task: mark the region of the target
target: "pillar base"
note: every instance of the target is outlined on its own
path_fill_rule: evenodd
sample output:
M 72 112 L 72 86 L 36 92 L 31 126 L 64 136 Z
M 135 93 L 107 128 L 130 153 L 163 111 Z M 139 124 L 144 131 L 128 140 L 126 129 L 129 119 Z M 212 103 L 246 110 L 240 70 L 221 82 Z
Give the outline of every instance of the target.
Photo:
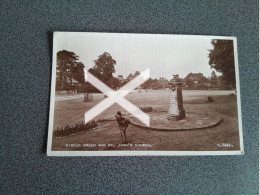
M 179 114 L 175 115 L 177 114 L 168 114 L 167 117 L 168 120 L 177 121 L 185 117 L 185 110 L 183 109 L 181 110 L 179 110 Z

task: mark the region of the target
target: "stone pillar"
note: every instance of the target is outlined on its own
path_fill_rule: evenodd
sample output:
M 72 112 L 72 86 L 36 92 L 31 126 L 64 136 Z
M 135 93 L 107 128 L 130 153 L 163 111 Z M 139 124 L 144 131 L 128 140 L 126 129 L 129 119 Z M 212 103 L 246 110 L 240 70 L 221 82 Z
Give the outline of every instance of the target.
M 181 86 L 181 82 L 177 82 L 173 84 L 175 88 L 170 94 L 170 104 L 169 111 L 167 117 L 168 120 L 172 120 L 174 121 L 179 120 L 185 117 L 185 110 L 183 106 L 182 90 Z

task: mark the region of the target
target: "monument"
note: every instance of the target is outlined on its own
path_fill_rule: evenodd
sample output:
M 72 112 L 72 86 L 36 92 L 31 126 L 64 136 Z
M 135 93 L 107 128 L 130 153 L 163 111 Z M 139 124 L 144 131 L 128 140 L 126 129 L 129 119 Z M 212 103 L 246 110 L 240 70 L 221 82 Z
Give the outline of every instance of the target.
M 182 84 L 179 78 L 178 73 L 177 75 L 173 75 L 173 82 L 171 82 L 169 83 L 171 87 L 170 100 L 170 105 L 167 117 L 168 120 L 176 121 L 181 119 L 185 117 L 185 110 L 183 106 L 182 90 L 181 86 Z

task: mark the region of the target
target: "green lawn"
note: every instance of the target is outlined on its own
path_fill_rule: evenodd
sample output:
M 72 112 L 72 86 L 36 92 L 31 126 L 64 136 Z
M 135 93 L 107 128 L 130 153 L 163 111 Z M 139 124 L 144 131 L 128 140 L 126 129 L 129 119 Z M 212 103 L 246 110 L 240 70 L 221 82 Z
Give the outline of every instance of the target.
M 184 106 L 186 113 L 193 112 L 202 112 L 217 116 L 224 120 L 218 126 L 210 128 L 198 130 L 163 132 L 165 131 L 154 131 L 130 125 L 127 130 L 127 142 L 133 145 L 130 147 L 117 147 L 122 141 L 116 121 L 106 122 L 100 123 L 101 127 L 96 130 L 60 139 L 53 137 L 53 142 L 52 149 L 60 151 L 69 150 L 161 150 L 184 151 L 205 151 L 228 150 L 239 150 L 239 137 L 237 111 L 236 96 L 224 95 L 226 96 L 214 96 L 215 102 L 211 103 L 206 103 L 207 94 L 189 91 L 184 93 Z M 71 100 L 55 102 L 54 123 L 54 130 L 58 127 L 79 122 L 84 120 L 84 113 L 98 103 L 104 99 L 103 96 L 95 96 L 93 102 L 83 102 L 83 98 Z M 131 102 L 137 106 L 143 106 L 150 105 L 156 110 L 168 110 L 169 104 L 169 91 L 150 91 L 152 92 L 135 93 L 129 94 L 126 98 Z M 118 110 L 125 112 L 119 105 L 115 104 L 95 118 L 109 117 L 114 116 Z M 106 144 L 105 147 L 82 147 L 85 144 Z M 233 147 L 217 147 L 217 144 L 228 143 Z M 66 147 L 66 144 L 82 144 L 78 147 Z M 148 144 L 148 147 L 143 147 L 134 144 Z M 108 144 L 112 144 L 116 147 L 107 147 Z

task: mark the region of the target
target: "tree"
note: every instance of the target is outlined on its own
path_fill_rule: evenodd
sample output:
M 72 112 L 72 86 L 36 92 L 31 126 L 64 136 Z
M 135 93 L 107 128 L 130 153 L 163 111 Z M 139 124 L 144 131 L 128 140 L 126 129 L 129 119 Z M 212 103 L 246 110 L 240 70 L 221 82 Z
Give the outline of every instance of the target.
M 198 84 L 208 83 L 209 81 L 207 78 L 202 75 L 201 75 L 198 80 Z
M 134 77 L 134 76 L 131 72 L 126 79 L 127 81 L 127 82 L 133 79 Z
M 111 78 L 113 79 L 113 89 L 117 89 L 121 87 L 121 81 L 115 77 Z
M 71 70 L 72 74 L 72 78 L 82 84 L 85 82 L 85 78 L 84 67 L 85 67 L 83 63 L 81 62 L 77 62 L 75 67 L 74 65 Z
M 103 54 L 99 56 L 97 60 L 94 60 L 95 66 L 92 68 L 95 69 L 101 78 L 101 80 L 107 84 L 109 86 L 113 88 L 113 73 L 115 73 L 115 70 L 114 65 L 116 65 L 116 62 L 109 53 L 105 52 Z
M 103 76 L 97 69 L 91 68 L 87 71 L 89 72 L 94 76 L 100 80 L 103 81 L 104 79 L 103 80 Z
M 212 87 L 216 87 L 218 82 L 218 79 L 215 72 L 216 71 L 212 71 L 210 79 L 210 84 Z
M 141 85 L 143 89 L 147 89 L 152 87 L 151 86 L 153 82 L 153 81 L 150 77 L 148 80 Z
M 234 86 L 235 86 L 235 71 L 234 56 L 234 52 L 233 41 L 231 40 L 219 40 L 213 39 L 211 42 L 212 46 L 213 44 L 213 49 L 209 50 L 209 65 L 217 71 L 222 73 L 223 79 L 225 82 Z
M 71 52 L 66 50 L 62 50 L 57 53 L 57 67 L 56 71 L 58 87 L 59 87 L 62 89 L 69 85 L 71 86 L 72 85 L 72 81 L 73 79 L 79 82 L 79 83 L 83 83 L 85 82 L 84 69 L 84 64 L 78 61 L 79 59 L 79 57 L 73 52 Z
M 156 81 L 157 82 L 153 82 L 151 85 L 151 88 L 154 90 L 156 90 L 160 88 L 159 85 L 160 84 Z

